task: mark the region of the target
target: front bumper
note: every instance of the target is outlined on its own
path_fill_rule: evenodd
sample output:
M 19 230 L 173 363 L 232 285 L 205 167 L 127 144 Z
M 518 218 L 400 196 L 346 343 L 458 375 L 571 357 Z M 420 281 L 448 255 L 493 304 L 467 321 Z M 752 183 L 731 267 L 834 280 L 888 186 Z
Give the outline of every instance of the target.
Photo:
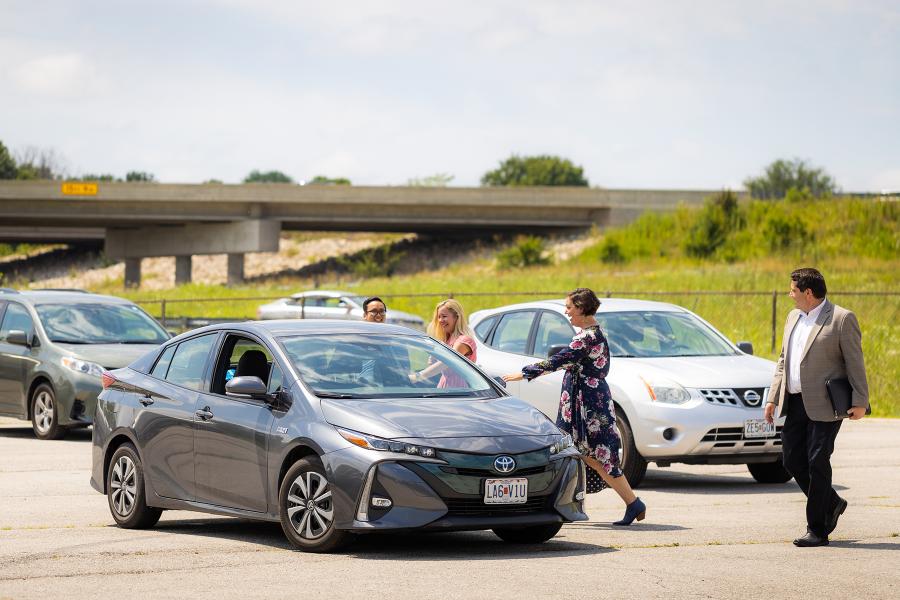
M 583 507 L 585 476 L 582 462 L 571 456 L 559 456 L 551 460 L 547 449 L 514 456 L 519 464 L 518 474 L 499 475 L 484 468 L 486 462 L 492 462 L 496 455 L 466 455 L 459 453 L 439 452 L 443 461 L 386 460 L 373 465 L 367 472 L 356 501 L 353 519 L 342 528 L 362 533 L 383 530 L 414 529 L 451 531 L 533 526 L 587 520 Z M 528 500 L 523 504 L 484 504 L 484 479 L 518 476 L 528 478 Z M 373 498 L 390 499 L 390 508 L 373 506 Z
M 56 395 L 59 406 L 59 424 L 65 426 L 90 425 L 93 421 L 98 396 L 102 391 L 102 386 L 100 378 L 85 374 L 67 372 L 64 379 L 57 383 Z
M 655 403 L 639 412 L 639 418 L 630 420 L 638 452 L 648 461 L 664 464 L 675 462 L 694 464 L 737 464 L 753 462 L 772 462 L 781 451 L 780 432 L 784 423 L 784 418 L 776 420 L 776 436 L 764 438 L 749 438 L 744 436 L 744 425 L 747 420 L 763 418 L 763 407 L 726 406 L 711 403 L 701 399 L 693 399 L 683 405 L 670 405 Z

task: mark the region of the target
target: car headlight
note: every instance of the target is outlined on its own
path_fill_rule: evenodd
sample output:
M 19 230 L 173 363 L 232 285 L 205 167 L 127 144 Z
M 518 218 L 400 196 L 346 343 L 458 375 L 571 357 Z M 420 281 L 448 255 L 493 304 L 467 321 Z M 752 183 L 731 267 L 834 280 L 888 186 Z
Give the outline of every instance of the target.
M 642 382 L 644 383 L 652 400 L 657 402 L 669 404 L 682 404 L 688 402 L 691 398 L 690 393 L 681 386 L 676 383 L 669 381 L 649 381 L 641 377 Z
M 565 433 L 559 440 L 550 446 L 550 454 L 553 455 L 563 451 L 574 446 L 574 441 L 571 435 Z
M 358 432 L 337 428 L 337 430 L 344 439 L 357 446 L 372 450 L 402 453 L 430 458 L 435 457 L 435 449 L 430 447 L 421 446 L 393 440 L 386 439 Z
M 67 368 L 73 371 L 98 377 L 101 377 L 104 371 L 103 367 L 95 363 L 70 357 L 61 357 L 61 364 Z

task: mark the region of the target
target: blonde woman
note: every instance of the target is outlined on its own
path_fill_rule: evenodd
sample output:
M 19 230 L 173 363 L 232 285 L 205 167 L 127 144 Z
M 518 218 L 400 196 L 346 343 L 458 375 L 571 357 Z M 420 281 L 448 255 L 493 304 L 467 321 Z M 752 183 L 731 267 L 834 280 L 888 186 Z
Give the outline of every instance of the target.
M 459 302 L 453 299 L 447 299 L 437 304 L 432 319 L 427 328 L 428 335 L 454 349 L 458 353 L 472 362 L 477 361 L 477 347 L 474 335 L 469 326 L 463 309 Z M 443 372 L 437 388 L 469 387 L 459 374 Z M 413 383 L 421 381 L 444 369 L 442 363 L 434 363 L 421 371 L 412 373 L 410 378 Z

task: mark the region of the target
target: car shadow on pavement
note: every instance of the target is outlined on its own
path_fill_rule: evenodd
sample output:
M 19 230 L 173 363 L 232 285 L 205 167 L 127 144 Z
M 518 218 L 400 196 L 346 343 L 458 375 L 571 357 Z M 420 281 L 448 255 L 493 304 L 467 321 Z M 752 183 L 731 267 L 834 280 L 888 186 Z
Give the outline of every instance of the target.
M 341 553 L 365 559 L 390 560 L 500 560 L 541 556 L 573 556 L 598 554 L 616 551 L 612 548 L 565 540 L 565 528 L 556 538 L 542 544 L 509 544 L 500 540 L 490 532 L 480 531 L 473 532 L 391 533 L 361 535 Z M 152 529 L 156 533 L 188 535 L 231 540 L 289 550 L 294 549 L 286 539 L 278 523 L 225 518 L 162 520 Z
M 92 432 L 90 428 L 83 428 L 73 429 L 67 432 L 65 437 L 60 440 L 40 440 L 36 437 L 32 428 L 29 424 L 20 426 L 6 426 L 0 427 L 0 438 L 7 438 L 26 439 L 30 438 L 43 443 L 51 443 L 55 441 L 86 441 L 90 442 L 92 438 Z
M 502 541 L 489 531 L 415 533 L 366 535 L 359 537 L 355 543 L 348 548 L 347 553 L 361 559 L 417 561 L 446 560 L 505 560 L 523 558 L 596 555 L 617 551 L 613 548 L 566 540 L 564 528 L 554 539 L 538 544 L 512 544 Z
M 690 530 L 693 528 L 676 525 L 649 523 L 638 523 L 628 526 L 618 526 L 608 522 L 579 522 L 567 524 L 565 528 L 592 530 L 625 531 L 657 532 L 668 531 L 679 531 Z
M 795 493 L 799 491 L 798 486 L 791 480 L 785 483 L 768 484 L 756 482 L 751 476 L 720 475 L 687 473 L 674 471 L 665 472 L 660 470 L 647 471 L 647 475 L 639 488 L 664 493 L 718 495 L 752 494 Z M 834 484 L 834 490 L 846 490 L 845 486 Z

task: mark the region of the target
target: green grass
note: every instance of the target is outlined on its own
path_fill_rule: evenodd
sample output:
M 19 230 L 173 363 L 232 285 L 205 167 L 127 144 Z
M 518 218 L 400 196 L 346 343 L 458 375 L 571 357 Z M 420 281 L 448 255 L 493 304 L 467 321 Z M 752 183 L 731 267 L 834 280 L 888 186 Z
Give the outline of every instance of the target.
M 322 289 L 342 289 L 362 295 L 376 294 L 386 299 L 390 307 L 429 318 L 436 303 L 451 294 L 469 311 L 561 295 L 576 287 L 591 287 L 600 294 L 668 301 L 686 307 L 712 323 L 732 340 L 752 341 L 756 354 L 773 360 L 773 291 L 775 306 L 775 348 L 779 348 L 784 321 L 793 304 L 787 296 L 790 271 L 801 266 L 817 266 L 826 276 L 831 300 L 855 312 L 860 320 L 874 415 L 900 417 L 900 352 L 896 340 L 900 338 L 900 206 L 896 203 L 837 199 L 811 202 L 742 202 L 735 220 L 741 226 L 728 231 L 709 260 L 688 257 L 684 246 L 710 209 L 682 209 L 670 214 L 646 214 L 631 225 L 608 232 L 576 257 L 556 265 L 499 270 L 493 257 L 458 263 L 439 270 L 400 276 L 357 279 L 337 275 L 317 281 Z M 284 279 L 274 284 L 228 288 L 222 286 L 193 284 L 159 292 L 123 291 L 121 280 L 108 282 L 93 289 L 139 300 L 154 316 L 160 316 L 160 300 L 166 298 L 166 316 L 253 318 L 262 300 L 238 300 L 247 297 L 278 297 L 313 288 L 312 280 Z M 790 234 L 775 244 L 768 239 L 778 232 Z M 619 254 L 609 252 L 609 240 L 616 240 Z M 210 302 L 177 302 L 208 297 Z M 801 236 L 803 244 L 793 243 L 791 235 Z M 667 292 L 663 297 L 650 292 Z

